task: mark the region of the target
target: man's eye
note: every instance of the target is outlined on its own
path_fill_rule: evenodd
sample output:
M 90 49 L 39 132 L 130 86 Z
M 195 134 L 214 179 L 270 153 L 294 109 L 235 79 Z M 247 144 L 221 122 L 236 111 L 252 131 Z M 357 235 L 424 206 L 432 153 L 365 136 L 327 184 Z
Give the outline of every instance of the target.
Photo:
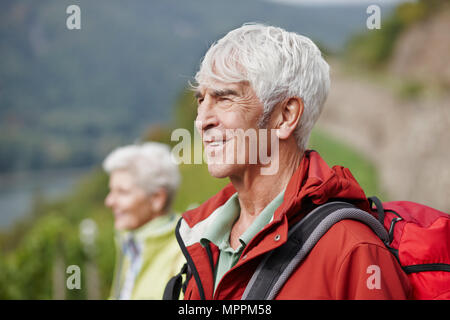
M 201 104 L 204 100 L 204 98 L 198 98 L 197 101 L 198 104 Z

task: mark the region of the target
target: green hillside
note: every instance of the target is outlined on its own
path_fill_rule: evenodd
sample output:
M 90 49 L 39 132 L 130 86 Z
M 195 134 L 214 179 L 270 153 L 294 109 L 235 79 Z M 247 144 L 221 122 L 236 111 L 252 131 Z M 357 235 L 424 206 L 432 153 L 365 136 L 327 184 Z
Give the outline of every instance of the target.
M 405 2 L 394 9 L 391 15 L 383 13 L 382 27 L 377 30 L 367 30 L 352 37 L 347 43 L 345 53 L 345 58 L 352 64 L 356 64 L 360 67 L 364 67 L 374 70 L 383 66 L 388 62 L 393 52 L 394 46 L 398 38 L 403 31 L 415 24 L 428 18 L 441 9 L 449 2 L 445 0 L 421 0 L 413 2 Z
M 0 4 L 0 116 L 0 173 L 23 170 L 85 166 L 97 163 L 115 146 L 132 142 L 143 134 L 149 125 L 168 123 L 173 115 L 172 106 L 179 92 L 192 77 L 206 48 L 224 33 L 246 22 L 255 21 L 278 25 L 311 37 L 328 48 L 339 50 L 350 34 L 365 27 L 364 6 L 340 7 L 329 7 L 325 10 L 319 7 L 285 6 L 259 0 L 237 0 L 221 1 L 199 0 L 133 0 L 125 2 L 117 0 L 76 0 L 81 9 L 81 30 L 67 30 L 66 25 L 66 8 L 75 2 L 67 0 L 3 0 Z

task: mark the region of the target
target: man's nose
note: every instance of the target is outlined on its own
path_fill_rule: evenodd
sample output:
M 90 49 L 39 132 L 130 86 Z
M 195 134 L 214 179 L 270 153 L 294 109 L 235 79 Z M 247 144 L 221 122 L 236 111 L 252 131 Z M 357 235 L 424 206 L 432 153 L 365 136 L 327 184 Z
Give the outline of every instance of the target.
M 197 117 L 195 121 L 195 125 L 199 133 L 201 134 L 207 130 L 216 127 L 219 123 L 218 118 L 216 114 L 214 106 L 214 102 L 210 99 L 206 98 L 198 108 L 197 111 Z

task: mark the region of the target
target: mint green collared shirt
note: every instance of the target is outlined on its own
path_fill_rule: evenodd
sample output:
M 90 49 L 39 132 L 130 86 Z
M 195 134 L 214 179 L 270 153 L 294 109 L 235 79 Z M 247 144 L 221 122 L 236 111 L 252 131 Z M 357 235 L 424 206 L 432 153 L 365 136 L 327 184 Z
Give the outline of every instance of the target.
M 280 194 L 271 201 L 256 218 L 250 226 L 239 238 L 241 244 L 235 251 L 231 246 L 229 240 L 232 226 L 238 218 L 240 214 L 240 206 L 237 192 L 232 196 L 220 207 L 213 213 L 218 213 L 210 228 L 206 230 L 200 242 L 205 247 L 209 242 L 213 242 L 219 248 L 220 252 L 218 263 L 215 270 L 214 290 L 216 289 L 219 282 L 225 273 L 233 267 L 237 262 L 246 246 L 256 234 L 260 231 L 272 220 L 275 210 L 280 206 L 283 201 L 284 193 L 284 189 Z

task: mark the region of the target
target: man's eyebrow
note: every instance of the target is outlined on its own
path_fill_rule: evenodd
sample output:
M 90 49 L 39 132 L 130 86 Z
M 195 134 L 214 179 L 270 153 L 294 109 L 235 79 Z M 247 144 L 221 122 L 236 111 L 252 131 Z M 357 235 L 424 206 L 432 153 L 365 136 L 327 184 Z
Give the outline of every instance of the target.
M 229 95 L 237 96 L 239 95 L 237 91 L 230 89 L 226 89 L 222 90 L 218 89 L 217 90 L 213 90 L 211 94 L 216 97 L 231 96 Z
M 194 93 L 195 98 L 197 98 L 198 99 L 203 97 L 202 93 L 198 90 L 197 89 Z
M 215 89 L 211 91 L 211 95 L 215 97 L 221 97 L 233 95 L 231 96 L 239 96 L 238 92 L 236 90 L 228 89 Z M 199 99 L 204 97 L 202 93 L 198 90 L 194 92 L 194 95 L 196 99 Z

